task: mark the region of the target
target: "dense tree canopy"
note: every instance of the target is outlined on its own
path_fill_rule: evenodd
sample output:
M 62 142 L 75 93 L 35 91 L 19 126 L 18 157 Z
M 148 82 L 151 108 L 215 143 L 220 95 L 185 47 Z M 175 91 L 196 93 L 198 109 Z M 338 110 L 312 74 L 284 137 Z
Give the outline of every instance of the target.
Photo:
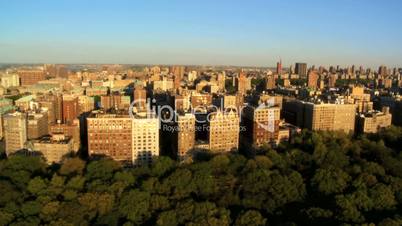
M 339 132 L 323 132 L 315 133 L 304 131 L 290 143 L 283 143 L 276 149 L 263 148 L 253 151 L 256 155 L 231 154 L 210 156 L 207 160 L 201 160 L 190 163 L 180 164 L 166 157 L 159 157 L 150 167 L 127 168 L 109 159 L 102 159 L 85 161 L 78 158 L 69 158 L 59 165 L 47 166 L 41 157 L 15 155 L 0 161 L 0 225 L 173 225 L 237 225 L 353 225 L 357 224 L 402 225 L 402 155 L 401 151 L 402 139 L 402 128 L 393 127 L 375 135 L 353 137 Z

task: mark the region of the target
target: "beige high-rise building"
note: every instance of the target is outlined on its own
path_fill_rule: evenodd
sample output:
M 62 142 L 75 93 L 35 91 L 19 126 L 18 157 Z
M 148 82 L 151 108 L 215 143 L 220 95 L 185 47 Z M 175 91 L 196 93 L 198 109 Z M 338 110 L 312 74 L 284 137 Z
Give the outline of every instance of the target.
M 37 140 L 33 140 L 32 142 L 34 151 L 38 151 L 41 152 L 47 161 L 48 164 L 57 163 L 61 162 L 65 156 L 70 154 L 73 153 L 73 141 L 72 137 L 67 137 L 62 134 L 56 134 L 52 136 L 45 136 Z
M 369 93 L 364 93 L 364 87 L 362 86 L 355 86 L 351 87 L 351 94 L 348 96 L 346 98 L 347 103 L 351 104 L 355 104 L 357 109 L 357 112 L 361 113 L 362 112 L 368 112 L 373 110 L 373 102 L 370 101 L 370 97 L 371 98 Z
M 182 115 L 178 115 L 177 118 L 177 124 L 178 128 L 177 135 L 177 153 L 178 157 L 180 160 L 184 160 L 188 157 L 191 157 L 189 152 L 190 151 L 194 148 L 195 142 L 195 115 L 193 114 L 187 113 L 189 114 Z
M 48 134 L 48 112 L 49 111 L 41 109 L 43 110 L 40 112 L 29 112 L 28 115 L 27 119 L 28 123 L 28 131 L 27 135 L 28 139 L 36 139 Z
M 305 103 L 305 107 L 304 124 L 306 128 L 313 130 L 327 130 L 332 131 L 341 130 L 348 133 L 354 131 L 355 124 L 356 106 L 353 104 L 323 104 Z
M 318 82 L 319 76 L 317 71 L 310 71 L 308 75 L 307 82 L 307 84 L 308 88 L 315 89 L 317 89 L 318 85 Z
M 12 111 L 15 110 L 15 106 L 13 106 L 13 102 L 11 99 L 1 98 L 0 99 L 0 139 L 3 139 L 4 133 L 4 128 L 3 115 Z
M 237 90 L 240 94 L 245 95 L 247 91 L 251 88 L 251 80 L 248 79 L 244 72 L 240 72 L 237 78 L 236 79 L 236 86 Z
M 274 76 L 275 75 L 268 75 L 265 79 L 265 84 L 266 82 L 265 87 L 267 89 L 275 89 L 276 87 L 276 80 Z
M 223 73 L 219 73 L 217 76 L 217 84 L 219 88 L 219 91 L 223 91 L 221 92 L 225 91 L 225 87 L 226 77 L 225 72 L 221 72 Z
M 155 156 L 159 156 L 159 120 L 157 117 L 148 115 L 148 116 L 141 115 L 143 116 L 136 115 L 132 120 L 132 143 L 133 147 L 132 156 L 132 160 L 134 165 L 143 165 L 150 164 Z
M 239 121 L 239 117 L 237 113 L 233 111 L 228 112 L 214 112 L 209 115 L 209 144 L 211 152 L 227 152 L 232 151 L 238 149 L 239 141 L 239 134 L 240 130 Z
M 156 91 L 166 91 L 174 89 L 174 81 L 171 79 L 166 78 L 168 77 L 163 77 L 161 81 L 154 81 L 153 84 L 153 90 Z
M 7 88 L 14 87 L 18 87 L 20 84 L 20 80 L 18 74 L 11 74 L 5 73 L 7 74 L 2 74 L 0 78 L 1 82 L 1 86 L 2 86 L 7 89 Z
M 4 128 L 4 133 L 6 148 L 6 154 L 9 155 L 16 152 L 17 151 L 23 149 L 27 140 L 27 122 L 26 115 L 25 113 L 17 112 L 13 112 L 15 113 L 10 113 L 6 114 L 3 116 Z
M 363 133 L 375 133 L 379 132 L 381 129 L 391 126 L 392 120 L 392 114 L 389 113 L 389 109 L 388 107 L 384 107 L 382 112 L 375 111 L 364 113 L 366 114 L 360 114 L 357 118 L 357 128 L 358 132 Z
M 231 109 L 236 109 L 238 112 L 239 110 L 243 104 L 243 96 L 241 95 L 224 95 L 223 98 L 223 108 L 226 109 L 230 108 Z
M 78 102 L 79 114 L 81 114 L 87 112 L 91 112 L 95 107 L 95 102 L 94 97 L 87 96 L 83 95 L 79 95 L 81 96 L 78 96 Z
M 279 95 L 274 95 L 264 94 L 260 94 L 258 100 L 258 105 L 265 104 L 272 106 L 277 106 L 281 109 L 282 109 L 283 101 L 283 96 Z

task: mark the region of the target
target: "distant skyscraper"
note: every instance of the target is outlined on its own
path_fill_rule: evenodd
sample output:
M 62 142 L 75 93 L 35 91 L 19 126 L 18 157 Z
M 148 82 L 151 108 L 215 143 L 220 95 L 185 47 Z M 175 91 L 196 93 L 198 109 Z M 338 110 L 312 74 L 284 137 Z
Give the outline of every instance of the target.
M 317 89 L 318 85 L 318 81 L 319 77 L 318 73 L 315 71 L 310 71 L 308 75 L 308 79 L 307 84 L 308 82 L 308 87 L 312 89 Z
M 277 62 L 277 74 L 280 75 L 282 74 L 282 63 L 281 58 L 279 62 Z
M 185 72 L 185 67 L 183 66 L 175 66 L 170 69 L 172 74 L 174 75 L 174 87 L 175 89 L 179 89 L 181 86 L 181 80 L 183 79 Z
M 328 77 L 328 85 L 330 88 L 334 88 L 336 86 L 337 74 L 330 74 Z
M 63 78 L 68 78 L 68 71 L 65 65 L 57 65 L 56 68 L 56 77 Z
M 301 77 L 306 77 L 307 75 L 307 64 L 305 63 L 296 63 L 295 66 L 295 73 L 299 75 Z
M 274 75 L 268 75 L 266 78 L 266 89 L 275 89 L 276 87 L 276 83 Z
M 236 81 L 236 83 L 237 89 L 239 93 L 244 95 L 245 93 L 246 95 L 247 89 L 247 78 L 245 74 L 243 73 L 245 72 L 240 72 L 238 77 Z
M 381 77 L 385 77 L 388 73 L 387 71 L 387 67 L 383 65 L 382 64 L 379 68 L 378 73 Z
M 221 72 L 223 73 L 219 73 L 217 76 L 217 83 L 220 91 L 225 91 L 225 85 L 226 79 L 225 72 Z

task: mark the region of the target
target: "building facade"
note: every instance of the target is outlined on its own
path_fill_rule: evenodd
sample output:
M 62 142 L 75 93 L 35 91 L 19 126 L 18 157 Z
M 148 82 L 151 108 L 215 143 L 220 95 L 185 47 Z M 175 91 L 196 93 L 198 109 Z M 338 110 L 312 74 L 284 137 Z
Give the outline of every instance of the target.
M 35 140 L 32 141 L 34 151 L 37 151 L 42 153 L 42 154 L 45 158 L 48 164 L 56 163 L 60 163 L 63 159 L 64 157 L 73 153 L 73 141 L 71 137 L 67 137 L 63 135 L 55 135 L 51 136 L 46 136 L 39 139 Z
M 15 112 L 13 113 L 9 113 L 4 115 L 3 117 L 4 127 L 4 131 L 6 154 L 9 155 L 16 152 L 17 151 L 23 149 L 27 140 L 27 124 L 26 113 Z
M 87 118 L 88 140 L 88 152 L 90 156 L 101 155 L 107 156 L 117 161 L 127 162 L 127 163 L 132 161 L 132 148 L 133 150 L 132 141 L 132 119 L 127 116 L 118 115 L 114 114 L 103 114 L 99 113 L 94 115 Z
M 22 86 L 34 85 L 40 81 L 45 80 L 45 74 L 43 70 L 21 70 L 16 73 L 18 74 L 20 78 L 20 82 Z
M 195 142 L 195 116 L 192 114 L 186 114 L 182 115 L 178 115 L 177 118 L 177 125 L 178 129 L 177 134 L 177 155 L 179 160 L 184 160 L 188 157 L 191 157 L 189 152 L 194 148 Z
M 155 157 L 159 156 L 159 119 L 155 117 L 136 117 L 132 119 L 132 143 L 133 147 L 132 156 L 132 161 L 134 165 L 145 165 L 150 164 Z
M 238 149 L 239 141 L 239 134 L 240 130 L 239 123 L 239 118 L 238 113 L 234 112 L 235 111 L 231 111 L 226 113 L 222 112 L 214 112 L 209 115 L 209 149 L 213 152 L 228 152 L 233 151 Z

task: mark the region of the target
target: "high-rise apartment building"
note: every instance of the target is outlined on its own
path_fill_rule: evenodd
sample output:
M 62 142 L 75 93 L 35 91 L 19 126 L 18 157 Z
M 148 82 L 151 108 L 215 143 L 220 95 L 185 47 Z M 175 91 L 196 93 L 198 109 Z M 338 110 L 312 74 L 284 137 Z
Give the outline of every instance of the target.
M 266 87 L 264 88 L 269 89 L 275 89 L 276 87 L 276 80 L 274 76 L 275 75 L 268 75 L 265 80 L 266 80 Z
M 334 131 L 341 130 L 347 133 L 354 131 L 355 126 L 356 106 L 353 104 L 323 104 L 305 103 L 305 108 L 304 121 L 305 127 L 311 130 L 325 130 Z
M 48 111 L 43 109 L 41 110 L 43 111 L 33 112 L 35 111 L 29 112 L 28 111 L 27 122 L 28 126 L 27 127 L 27 138 L 30 139 L 36 139 L 48 134 Z
M 130 97 L 119 94 L 113 94 L 111 95 L 105 96 L 101 96 L 101 107 L 106 110 L 110 109 L 127 110 L 129 109 L 130 105 Z M 141 102 L 136 105 L 136 106 L 140 106 L 141 111 L 146 109 L 143 109 L 144 103 L 142 100 Z
M 4 128 L 3 115 L 12 111 L 15 110 L 15 106 L 13 106 L 13 102 L 11 99 L 1 98 L 0 99 L 0 139 L 3 139 L 4 135 Z
M 80 124 L 78 119 L 74 119 L 72 123 L 68 124 L 64 124 L 58 123 L 50 125 L 49 130 L 50 135 L 61 134 L 62 134 L 67 137 L 72 137 L 73 141 L 73 151 L 76 152 L 78 151 L 81 145 L 80 128 Z
M 11 74 L 5 73 L 7 74 L 1 74 L 0 81 L 1 79 L 1 86 L 2 86 L 7 89 L 7 88 L 14 87 L 18 87 L 20 85 L 19 76 L 18 74 Z
M 95 113 L 87 118 L 88 140 L 88 153 L 90 156 L 101 155 L 107 156 L 117 161 L 120 161 L 130 163 L 132 162 L 132 148 L 133 150 L 132 137 L 133 126 L 132 119 L 128 115 L 108 114 L 99 113 Z
M 271 144 L 276 143 L 279 138 L 280 111 L 280 107 L 264 105 L 260 105 L 260 106 L 256 108 L 251 106 L 244 108 L 242 116 L 243 116 L 242 123 L 246 126 L 246 130 L 243 133 L 248 143 L 253 144 L 259 146 L 266 144 Z
M 244 72 L 240 72 L 239 75 L 236 80 L 236 85 L 238 93 L 243 94 L 241 95 L 245 95 L 248 89 L 247 86 L 248 88 L 247 82 L 248 84 L 248 80 Z
M 387 67 L 383 65 L 382 64 L 379 68 L 378 73 L 378 75 L 382 77 L 382 78 L 386 76 L 388 74 Z
M 155 157 L 159 156 L 159 120 L 157 117 L 149 115 L 147 116 L 143 115 L 143 116 L 138 115 L 132 119 L 132 149 L 133 147 L 132 154 L 132 162 L 136 165 L 145 165 L 150 164 Z
M 309 88 L 313 89 L 317 89 L 318 85 L 318 82 L 319 76 L 317 72 L 318 71 L 310 71 L 308 75 L 308 79 L 307 84 Z
M 226 109 L 234 109 L 239 110 L 243 104 L 244 103 L 243 96 L 241 95 L 224 95 L 223 98 L 223 108 Z
M 188 114 L 181 115 L 177 115 L 177 129 L 178 127 L 177 136 L 177 156 L 179 160 L 184 160 L 191 157 L 191 155 L 190 151 L 194 148 L 195 142 L 195 117 L 193 114 L 187 113 Z
M 133 97 L 134 102 L 134 106 L 138 112 L 143 112 L 147 110 L 147 93 L 145 88 L 139 86 L 134 89 Z
M 48 110 L 48 121 L 49 125 L 53 124 L 58 120 L 62 120 L 62 96 L 58 94 L 47 94 L 45 95 L 37 96 L 36 101 L 37 102 L 38 102 L 40 107 L 45 108 Z
M 43 70 L 20 70 L 16 73 L 18 74 L 20 78 L 20 82 L 22 86 L 34 85 L 40 81 L 45 80 L 45 74 Z
M 191 108 L 190 96 L 187 94 L 183 94 L 179 95 L 177 93 L 174 97 L 174 108 L 177 112 L 178 111 L 188 112 Z
M 217 78 L 217 84 L 219 88 L 219 91 L 224 92 L 222 91 L 226 91 L 225 90 L 226 77 L 225 72 L 220 72 L 222 73 L 218 73 Z
M 185 72 L 185 67 L 183 66 L 174 66 L 172 67 L 171 67 L 170 71 L 174 76 L 174 87 L 175 89 L 179 89 L 181 85 L 181 80 L 183 79 Z
M 153 90 L 156 91 L 166 91 L 173 90 L 174 88 L 174 81 L 170 79 L 166 78 L 168 77 L 163 77 L 161 81 L 153 81 Z
M 4 127 L 4 131 L 6 154 L 9 155 L 16 152 L 17 151 L 23 149 L 27 140 L 27 125 L 26 114 L 24 113 L 19 112 L 15 112 L 13 113 L 9 113 L 4 115 L 3 117 Z
M 191 106 L 193 109 L 198 107 L 205 106 L 210 106 L 212 103 L 212 95 L 211 95 L 207 93 L 202 94 L 200 93 L 194 93 L 190 98 Z
M 75 119 L 79 116 L 79 112 L 78 97 L 77 97 L 73 95 L 63 95 L 63 101 L 62 103 L 63 109 L 62 113 L 63 117 L 63 122 L 66 123 L 72 123 L 74 119 Z
M 332 131 L 341 130 L 347 132 L 353 132 L 355 127 L 356 108 L 355 104 L 315 103 L 305 102 L 298 100 L 289 100 L 284 102 L 283 109 L 283 115 L 286 121 L 295 125 L 299 127 L 306 128 L 312 130 L 327 130 Z
M 238 113 L 233 111 L 227 112 L 218 112 L 210 113 L 209 118 L 209 149 L 213 152 L 226 152 L 233 151 L 238 149 L 239 141 L 239 134 L 240 130 L 239 123 L 239 118 Z
M 295 66 L 295 73 L 299 75 L 299 77 L 303 78 L 304 76 L 304 79 L 307 75 L 307 64 L 305 63 L 296 63 Z
M 94 112 L 91 116 L 87 118 L 88 138 L 88 151 L 90 156 L 99 155 L 103 155 L 108 156 L 117 161 L 121 161 L 127 163 L 131 163 L 135 165 L 141 165 L 151 163 L 154 157 L 159 155 L 159 119 L 155 117 L 141 117 L 137 115 L 133 118 L 129 117 L 129 115 L 121 114 L 105 114 L 101 112 Z
M 94 97 L 87 96 L 83 95 L 79 95 L 81 96 L 78 96 L 78 102 L 79 110 L 79 114 L 85 113 L 87 112 L 91 112 L 95 107 L 95 101 Z
M 338 75 L 334 73 L 329 75 L 328 76 L 328 87 L 333 88 L 336 86 L 337 76 Z

